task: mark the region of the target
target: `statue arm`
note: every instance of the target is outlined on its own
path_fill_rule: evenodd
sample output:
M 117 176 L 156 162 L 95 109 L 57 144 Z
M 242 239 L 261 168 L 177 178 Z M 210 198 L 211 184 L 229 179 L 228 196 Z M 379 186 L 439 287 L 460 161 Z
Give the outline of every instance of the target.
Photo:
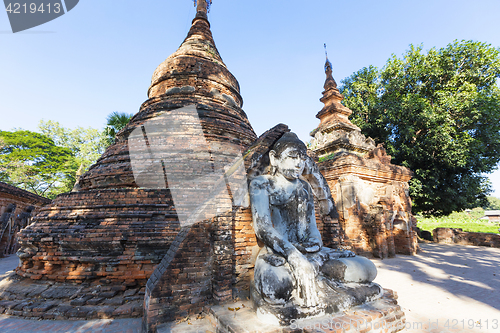
M 319 170 L 317 165 L 312 158 L 308 156 L 306 160 L 303 176 L 309 183 L 311 185 L 314 195 L 317 199 L 320 207 L 320 213 L 323 215 L 330 215 L 330 217 L 335 219 L 338 218 L 338 213 L 333 200 L 330 189 L 326 180 Z
M 318 250 L 322 248 L 323 246 L 322 238 L 320 233 L 317 227 L 316 222 L 314 219 L 313 223 L 310 223 L 310 234 L 309 238 L 311 243 L 314 243 L 319 246 L 319 249 Z
M 297 250 L 294 245 L 280 235 L 274 228 L 272 223 L 269 199 L 269 193 L 267 189 L 270 186 L 268 180 L 262 177 L 257 177 L 250 183 L 249 190 L 254 229 L 257 237 L 260 240 L 267 246 L 288 259 L 289 255 L 293 252 Z
M 306 182 L 306 183 L 309 188 L 309 198 L 308 202 L 310 203 L 308 206 L 308 243 L 315 244 L 319 246 L 319 251 L 323 247 L 322 238 L 317 226 L 314 205 L 314 200 L 312 192 L 311 185 Z

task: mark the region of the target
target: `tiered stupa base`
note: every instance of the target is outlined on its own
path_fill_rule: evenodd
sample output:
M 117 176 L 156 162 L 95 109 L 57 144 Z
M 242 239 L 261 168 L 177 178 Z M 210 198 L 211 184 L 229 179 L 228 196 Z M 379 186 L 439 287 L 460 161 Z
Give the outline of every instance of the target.
M 208 332 L 231 333 L 255 332 L 264 333 L 311 333 L 354 332 L 373 333 L 384 332 L 389 333 L 401 331 L 405 328 L 405 316 L 397 302 L 397 295 L 389 289 L 384 289 L 384 294 L 379 300 L 353 308 L 346 312 L 307 319 L 295 322 L 288 326 L 277 326 L 264 323 L 259 321 L 249 301 L 236 301 L 231 304 L 210 307 L 206 313 L 196 316 L 188 317 L 181 321 L 168 323 L 158 327 L 158 333 L 187 333 Z
M 28 278 L 23 278 L 12 273 L 0 282 L 0 314 L 37 319 L 76 320 L 123 318 L 141 317 L 143 313 L 144 288 L 128 288 L 124 286 L 92 286 L 88 284 L 77 284 L 65 282 L 39 281 L 34 281 Z

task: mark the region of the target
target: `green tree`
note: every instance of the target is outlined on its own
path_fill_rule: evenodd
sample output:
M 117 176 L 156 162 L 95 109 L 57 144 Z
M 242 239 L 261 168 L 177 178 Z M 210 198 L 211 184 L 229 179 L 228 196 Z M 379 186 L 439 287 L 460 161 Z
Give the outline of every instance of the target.
M 488 202 L 486 206 L 482 207 L 486 210 L 500 210 L 500 198 L 489 196 L 487 197 Z
M 18 130 L 14 132 L 0 131 L 0 180 L 11 184 L 45 197 L 53 198 L 58 194 L 71 190 L 75 181 L 74 174 L 79 167 L 70 149 L 57 146 L 53 140 L 41 134 L 22 130 Z
M 99 157 L 103 154 L 107 144 L 105 135 L 97 129 L 78 127 L 75 129 L 70 129 L 62 127 L 59 123 L 51 120 L 47 121 L 41 120 L 38 125 L 39 132 L 52 139 L 57 146 L 65 147 L 70 149 L 75 157 L 76 161 L 79 165 L 80 173 L 87 171 L 89 167 L 95 163 Z
M 108 146 L 114 143 L 115 141 L 116 134 L 128 124 L 133 115 L 134 114 L 122 113 L 116 111 L 108 115 L 107 120 L 107 125 L 104 130 L 104 133 L 106 137 L 107 144 Z
M 446 215 L 454 211 L 486 205 L 486 196 L 490 191 L 490 185 L 484 174 L 494 170 L 500 159 L 500 90 L 496 83 L 500 76 L 500 51 L 484 43 L 469 41 L 456 41 L 442 49 L 431 48 L 426 54 L 420 47 L 412 46 L 400 59 L 393 55 L 381 70 L 372 66 L 364 68 L 342 81 L 341 92 L 345 95 L 344 104 L 353 110 L 352 120 L 367 135 L 384 144 L 394 163 L 405 166 L 414 171 L 414 177 L 409 183 L 415 211 L 428 215 Z

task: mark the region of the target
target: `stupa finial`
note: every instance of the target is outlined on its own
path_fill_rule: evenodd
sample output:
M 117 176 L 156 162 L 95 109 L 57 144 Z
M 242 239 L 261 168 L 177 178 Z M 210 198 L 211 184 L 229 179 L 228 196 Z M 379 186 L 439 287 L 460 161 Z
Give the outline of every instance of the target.
M 333 88 L 337 88 L 337 84 L 333 78 L 332 72 L 332 65 L 329 59 L 328 60 L 327 46 L 325 42 L 324 44 L 326 60 L 325 66 L 326 80 L 324 87 L 326 91 L 327 90 Z
M 325 54 L 326 60 L 325 67 L 325 71 L 327 74 L 328 76 L 328 71 L 332 72 L 332 65 L 328 58 L 327 48 L 327 44 L 325 42 L 324 44 Z
M 197 12 L 200 13 L 200 12 L 205 14 L 205 15 L 209 12 L 211 4 L 212 4 L 212 0 L 192 0 L 194 1 L 194 5 L 197 6 Z

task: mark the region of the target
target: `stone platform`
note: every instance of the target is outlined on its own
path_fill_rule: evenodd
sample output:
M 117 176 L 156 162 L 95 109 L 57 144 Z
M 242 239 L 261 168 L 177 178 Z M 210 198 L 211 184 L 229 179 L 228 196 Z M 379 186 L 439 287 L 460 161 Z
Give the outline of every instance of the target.
M 0 280 L 0 314 L 10 315 L 29 318 L 66 320 L 89 319 L 126 318 L 141 317 L 143 313 L 144 288 L 128 289 L 124 286 L 104 286 L 64 283 L 49 281 L 32 281 L 31 279 L 23 278 L 12 272 Z
M 141 321 L 144 291 L 138 288 L 132 296 L 130 291 L 112 290 L 102 286 L 98 293 L 92 293 L 87 287 L 44 281 L 33 281 L 16 276 L 11 269 L 17 264 L 17 258 L 13 256 L 0 261 L 0 313 L 10 315 L 2 320 L 13 327 L 17 325 L 33 327 L 33 332 L 40 331 L 40 323 L 56 327 L 67 325 L 66 318 L 73 322 L 88 323 L 84 325 L 91 327 L 107 324 L 98 320 L 92 326 L 90 321 L 81 321 L 81 319 L 112 318 L 137 318 L 132 320 Z M 366 305 L 356 307 L 345 313 L 315 318 L 298 322 L 294 326 L 280 327 L 263 324 L 259 321 L 251 308 L 251 301 L 240 301 L 218 306 L 206 307 L 204 313 L 159 326 L 158 333 L 174 332 L 179 333 L 225 333 L 230 332 L 235 333 L 260 332 L 264 333 L 293 332 L 397 332 L 399 327 L 404 327 L 405 316 L 397 302 L 397 294 L 385 288 L 382 298 Z M 21 317 L 38 320 L 30 320 L 14 319 Z M 0 332 L 6 328 L 0 324 Z M 138 321 L 133 331 L 140 326 Z
M 353 308 L 350 311 L 334 315 L 323 316 L 295 322 L 286 327 L 280 327 L 263 323 L 258 320 L 253 309 L 250 301 L 240 301 L 224 305 L 210 307 L 205 315 L 200 315 L 193 317 L 188 317 L 183 320 L 162 325 L 158 327 L 158 333 L 258 333 L 287 333 L 312 332 L 316 333 L 345 332 L 399 332 L 405 327 L 405 315 L 396 301 L 397 295 L 391 290 L 385 289 L 382 297 L 376 301 Z

